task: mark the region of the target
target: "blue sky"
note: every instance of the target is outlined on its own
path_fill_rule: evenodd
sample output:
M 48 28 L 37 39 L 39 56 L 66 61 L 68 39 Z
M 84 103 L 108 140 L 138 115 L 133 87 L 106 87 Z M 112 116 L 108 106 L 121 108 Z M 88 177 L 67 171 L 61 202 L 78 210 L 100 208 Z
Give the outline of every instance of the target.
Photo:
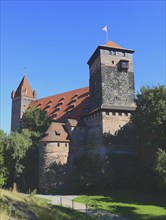
M 17 88 L 24 74 L 24 67 L 26 67 L 26 75 L 33 89 L 37 90 L 37 97 L 40 98 L 70 90 L 86 86 L 89 84 L 89 74 L 87 62 L 97 46 L 106 43 L 105 32 L 101 30 L 107 22 L 108 25 L 109 39 L 123 47 L 135 50 L 134 59 L 135 85 L 136 94 L 142 85 L 150 85 L 165 84 L 165 22 L 166 18 L 165 13 L 165 1 L 160 0 L 156 1 L 72 1 L 1 1 L 1 91 L 0 98 L 1 104 L 0 127 L 6 132 L 10 132 L 11 108 L 11 91 Z

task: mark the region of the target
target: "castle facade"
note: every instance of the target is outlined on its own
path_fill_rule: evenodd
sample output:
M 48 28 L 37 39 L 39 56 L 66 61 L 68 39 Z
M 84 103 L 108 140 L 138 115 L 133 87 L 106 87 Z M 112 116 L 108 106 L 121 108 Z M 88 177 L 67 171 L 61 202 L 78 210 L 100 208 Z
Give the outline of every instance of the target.
M 106 133 L 113 135 L 124 126 L 130 122 L 130 116 L 136 107 L 134 101 L 134 82 L 133 59 L 133 55 L 134 51 L 129 49 L 123 48 L 111 41 L 104 45 L 96 47 L 97 48 L 88 61 L 89 69 L 89 87 L 85 87 L 40 99 L 36 99 L 36 91 L 32 91 L 32 90 L 26 76 L 24 76 L 16 91 L 13 91 L 11 95 L 12 99 L 12 110 L 11 131 L 17 131 L 20 127 L 20 120 L 27 107 L 34 106 L 47 112 L 48 115 L 52 117 L 53 121 L 46 132 L 41 138 L 39 148 L 39 190 L 45 192 L 49 189 L 53 189 L 57 187 L 57 184 L 61 184 L 63 179 L 61 174 L 51 172 L 51 168 L 55 165 L 66 165 L 74 158 L 78 157 L 83 154 L 87 146 L 95 145 L 96 152 L 97 152 L 102 156 L 109 150 L 103 143 L 103 135 Z M 60 182 L 56 180 L 60 178 Z

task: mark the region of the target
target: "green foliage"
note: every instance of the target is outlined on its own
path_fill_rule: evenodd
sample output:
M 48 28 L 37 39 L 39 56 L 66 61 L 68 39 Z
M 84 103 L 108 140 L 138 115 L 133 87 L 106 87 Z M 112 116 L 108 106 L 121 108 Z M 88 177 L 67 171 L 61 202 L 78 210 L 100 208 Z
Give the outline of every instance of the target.
M 25 129 L 23 129 L 20 133 L 16 132 L 12 132 L 12 133 L 8 135 L 6 142 L 4 146 L 4 150 L 5 164 L 8 170 L 9 175 L 8 180 L 9 185 L 12 185 L 15 180 L 22 174 L 25 167 L 23 164 L 23 161 L 26 156 L 28 150 L 31 146 L 32 144 L 31 137 L 31 133 L 29 130 Z
M 157 154 L 156 159 L 155 166 L 155 170 L 161 179 L 163 187 L 165 188 L 166 186 L 166 151 L 163 150 L 159 148 L 156 154 Z
M 3 153 L 4 149 L 4 144 L 6 139 L 6 135 L 1 129 L 0 131 L 0 187 L 2 187 L 5 183 L 6 182 L 7 170 L 4 164 L 4 157 Z
M 21 129 L 27 128 L 28 129 L 31 131 L 35 132 L 40 135 L 47 130 L 47 129 L 51 122 L 51 117 L 48 116 L 46 112 L 42 110 L 35 107 L 31 107 L 27 109 L 23 115 L 22 119 L 21 120 Z
M 166 128 L 166 88 L 163 86 L 154 86 L 156 87 L 149 88 L 143 87 L 140 92 L 140 93 L 137 94 L 135 102 L 136 102 L 137 107 L 132 117 L 133 122 L 135 126 L 136 136 L 136 140 L 139 147 L 148 147 L 156 149 L 159 147 L 163 149 L 165 148 L 166 138 L 165 132 Z

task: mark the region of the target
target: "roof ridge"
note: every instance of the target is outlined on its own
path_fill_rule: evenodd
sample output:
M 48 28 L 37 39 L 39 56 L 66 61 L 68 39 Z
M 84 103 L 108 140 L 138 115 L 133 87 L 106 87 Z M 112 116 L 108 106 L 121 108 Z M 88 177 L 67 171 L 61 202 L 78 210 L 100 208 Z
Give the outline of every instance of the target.
M 74 92 L 78 90 L 84 89 L 88 89 L 89 87 L 90 86 L 85 86 L 87 87 L 83 87 L 78 89 L 71 90 L 61 93 L 56 94 L 49 96 L 38 99 L 34 100 L 37 101 L 39 101 L 43 99 L 47 99 L 52 97 L 60 95 L 58 96 L 60 96 L 67 93 L 72 92 Z

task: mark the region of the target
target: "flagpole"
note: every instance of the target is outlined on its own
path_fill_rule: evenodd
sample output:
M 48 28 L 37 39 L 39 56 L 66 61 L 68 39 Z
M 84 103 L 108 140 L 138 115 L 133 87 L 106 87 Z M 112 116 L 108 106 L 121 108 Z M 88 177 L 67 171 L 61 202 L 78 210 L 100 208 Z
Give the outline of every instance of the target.
M 106 39 L 108 43 L 108 27 L 106 23 L 107 30 L 106 33 Z

